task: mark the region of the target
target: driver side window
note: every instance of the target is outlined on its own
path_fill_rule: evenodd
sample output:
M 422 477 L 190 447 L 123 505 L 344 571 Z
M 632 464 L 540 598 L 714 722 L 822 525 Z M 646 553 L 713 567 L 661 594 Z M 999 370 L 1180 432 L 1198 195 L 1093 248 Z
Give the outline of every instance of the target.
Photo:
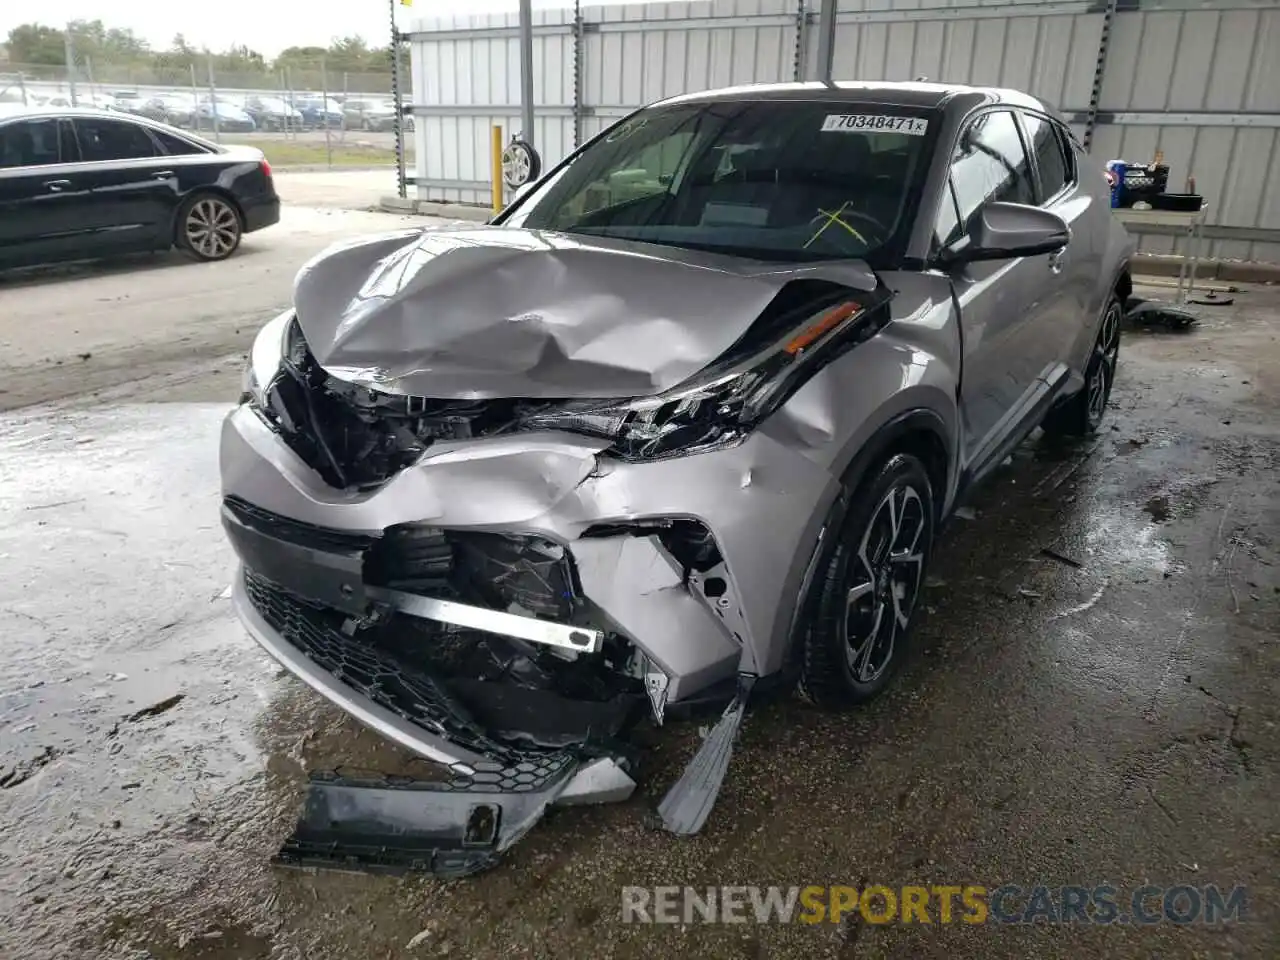
M 1035 204 L 1036 200 L 1029 158 L 1014 115 L 1011 110 L 994 110 L 981 115 L 972 122 L 961 135 L 950 169 L 958 219 L 942 239 L 943 245 L 949 244 L 963 235 L 977 210 L 988 201 Z

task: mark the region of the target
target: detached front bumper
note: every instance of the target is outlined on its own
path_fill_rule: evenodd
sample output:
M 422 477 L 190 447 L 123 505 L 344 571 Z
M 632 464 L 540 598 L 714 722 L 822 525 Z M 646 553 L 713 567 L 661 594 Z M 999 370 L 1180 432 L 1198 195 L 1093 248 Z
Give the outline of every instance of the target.
M 449 878 L 483 871 L 539 821 L 549 805 L 621 801 L 630 795 L 636 784 L 614 757 L 587 759 L 565 750 L 522 750 L 490 740 L 430 677 L 405 672 L 397 662 L 325 623 L 318 611 L 243 568 L 237 572 L 232 598 L 236 612 L 253 637 L 283 666 L 329 700 L 391 740 L 445 766 L 438 781 L 354 781 L 332 776 L 313 777 L 302 818 L 276 860 L 284 866 L 354 868 L 384 872 L 418 869 Z
M 651 463 L 624 463 L 602 457 L 607 441 L 563 433 L 510 434 L 479 440 L 435 442 L 418 461 L 373 490 L 339 490 L 328 484 L 247 404 L 231 412 L 224 424 L 220 453 L 223 493 L 280 516 L 320 528 L 377 537 L 390 528 L 416 523 L 449 530 L 537 536 L 564 546 L 574 557 L 584 597 L 594 605 L 607 627 L 627 637 L 666 671 L 674 683 L 669 696 L 675 702 L 707 685 L 740 672 L 768 677 L 783 665 L 797 597 L 825 515 L 840 486 L 822 465 L 796 452 L 793 437 L 772 437 L 766 428 L 727 450 Z M 635 536 L 637 527 L 675 518 L 696 522 L 711 534 L 723 560 L 723 569 L 707 573 L 707 591 L 693 591 L 652 536 Z
M 419 461 L 372 490 L 340 490 L 328 485 L 250 406 L 241 406 L 225 421 L 221 449 L 225 526 L 243 565 L 232 592 L 235 609 L 254 638 L 291 673 L 380 734 L 447 768 L 443 785 L 414 784 L 415 798 L 366 791 L 389 788 L 326 781 L 316 784 L 297 838 L 295 862 L 305 862 L 335 840 L 324 832 L 339 804 L 353 821 L 366 822 L 363 807 L 418 802 L 429 793 L 432 818 L 420 830 L 430 850 L 411 855 L 441 862 L 443 871 L 470 872 L 520 837 L 549 805 L 624 800 L 634 789 L 629 754 L 610 725 L 612 694 L 586 705 L 559 695 L 512 710 L 507 697 L 500 720 L 455 674 L 436 674 L 406 650 L 424 641 L 397 626 L 415 617 L 550 646 L 601 664 L 600 640 L 607 639 L 613 668 L 626 663 L 631 704 L 648 702 L 660 721 L 666 703 L 727 702 L 738 694 L 740 676 L 766 676 L 780 669 L 793 604 L 833 483 L 825 470 L 762 433 L 722 453 L 636 465 L 602 459 L 602 441 L 564 434 L 522 434 L 433 444 Z M 526 615 L 527 603 L 483 607 L 410 587 L 388 588 L 371 557 L 405 528 L 439 530 L 456 544 L 479 538 L 534 538 L 563 548 L 572 570 L 572 619 Z M 681 568 L 650 522 L 674 517 L 712 533 L 721 559 L 695 575 Z M 585 735 L 557 739 L 544 733 L 548 714 Z

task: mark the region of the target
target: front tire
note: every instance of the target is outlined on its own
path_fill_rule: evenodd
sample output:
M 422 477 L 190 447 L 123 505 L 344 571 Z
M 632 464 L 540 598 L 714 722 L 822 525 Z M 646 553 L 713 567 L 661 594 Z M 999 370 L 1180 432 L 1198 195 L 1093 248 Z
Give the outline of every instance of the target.
M 227 259 L 238 248 L 243 232 L 243 225 L 238 210 L 228 199 L 214 193 L 198 193 L 187 199 L 180 208 L 177 219 L 177 245 L 196 260 L 209 262 Z
M 1123 306 L 1118 298 L 1112 293 L 1105 308 L 1099 334 L 1085 371 L 1085 387 L 1050 411 L 1042 425 L 1047 435 L 1063 437 L 1086 437 L 1095 434 L 1101 425 L 1114 383 L 1118 362 L 1121 320 L 1123 316 Z
M 839 530 L 834 551 L 818 575 L 815 614 L 804 635 L 799 686 L 802 696 L 821 706 L 840 708 L 864 703 L 881 694 L 906 658 L 908 641 L 931 550 L 936 515 L 931 482 L 923 463 L 912 454 L 894 454 L 858 487 Z

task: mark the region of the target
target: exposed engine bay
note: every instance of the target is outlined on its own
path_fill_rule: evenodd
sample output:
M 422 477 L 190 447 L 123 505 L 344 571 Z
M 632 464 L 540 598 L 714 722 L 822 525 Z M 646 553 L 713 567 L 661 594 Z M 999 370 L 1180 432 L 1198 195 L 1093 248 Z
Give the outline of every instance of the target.
M 533 413 L 553 407 L 557 401 L 508 399 L 462 400 L 420 398 L 385 392 L 341 380 L 322 369 L 310 352 L 295 319 L 287 335 L 291 349 L 284 365 L 284 374 L 273 382 L 264 411 L 275 420 L 287 442 L 334 487 L 361 489 L 376 486 L 417 460 L 432 442 L 442 440 L 464 440 L 497 435 L 514 429 Z

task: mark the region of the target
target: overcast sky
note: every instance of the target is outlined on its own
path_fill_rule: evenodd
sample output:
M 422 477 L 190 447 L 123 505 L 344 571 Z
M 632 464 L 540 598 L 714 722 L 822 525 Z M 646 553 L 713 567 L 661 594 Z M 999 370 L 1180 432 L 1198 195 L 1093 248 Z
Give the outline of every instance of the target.
M 158 48 L 166 48 L 176 33 L 182 33 L 191 45 L 219 50 L 241 43 L 271 58 L 288 46 L 327 45 L 331 38 L 359 34 L 372 44 L 384 44 L 389 34 L 389 5 L 387 0 L 331 0 L 322 4 L 299 4 L 254 0 L 219 0 L 213 3 L 158 3 L 152 0 L 63 0 L 42 4 L 28 4 L 15 0 L 0 0 L 0 39 L 16 25 L 34 20 L 54 27 L 75 19 L 101 19 L 107 27 L 129 28 Z M 412 19 L 472 12 L 516 10 L 518 0 L 413 0 L 412 7 L 402 7 L 397 0 L 397 12 L 402 29 L 408 29 Z M 534 8 L 571 6 L 564 0 L 534 0 Z

